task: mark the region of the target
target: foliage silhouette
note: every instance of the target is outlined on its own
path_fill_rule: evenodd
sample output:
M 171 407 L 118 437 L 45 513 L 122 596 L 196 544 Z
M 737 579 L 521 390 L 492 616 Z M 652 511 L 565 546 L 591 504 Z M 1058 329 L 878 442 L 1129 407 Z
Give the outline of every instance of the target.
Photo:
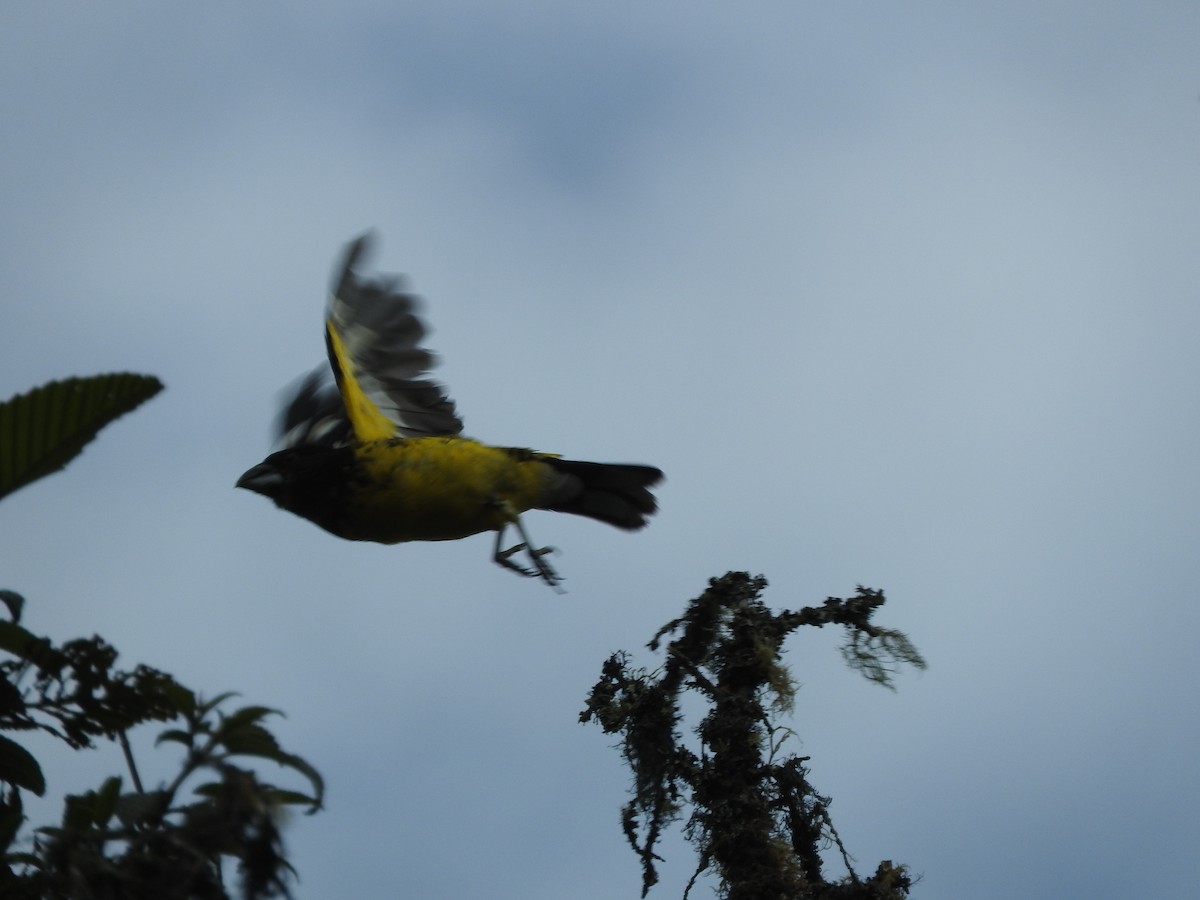
M 783 641 L 800 626 L 843 625 L 847 633 L 843 656 L 872 682 L 890 687 L 899 662 L 923 668 L 925 661 L 902 633 L 872 625 L 871 616 L 886 601 L 882 592 L 860 587 L 852 599 L 828 598 L 822 606 L 773 614 L 760 599 L 766 580 L 735 571 L 710 581 L 708 590 L 691 602 L 685 614 L 660 629 L 648 646 L 654 652 L 668 635 L 678 635 L 665 647 L 665 660 L 655 672 L 632 668 L 629 655 L 619 652 L 608 659 L 579 719 L 597 722 L 606 733 L 621 735 L 621 751 L 633 774 L 632 797 L 623 809 L 624 834 L 642 862 L 643 898 L 657 881 L 655 849 L 665 827 L 680 819 L 690 806 L 684 832 L 698 850 L 698 866 L 685 892 L 685 898 L 701 872 L 713 868 L 720 878 L 720 896 L 734 900 L 897 900 L 907 895 L 912 882 L 905 867 L 882 861 L 871 878 L 859 878 L 828 814 L 829 798 L 821 796 L 808 781 L 807 757 L 781 756 L 791 730 L 777 723 L 775 714 L 791 711 L 795 687 L 781 657 Z M 681 734 L 681 699 L 687 691 L 701 695 L 709 710 L 694 730 L 701 748 L 689 749 Z M 833 882 L 825 878 L 820 850 L 827 841 L 839 849 L 850 875 Z
M 302 759 L 284 751 L 261 723 L 275 711 L 254 705 L 226 714 L 219 709 L 232 695 L 203 700 L 166 674 L 141 664 L 129 672 L 116 669 L 117 652 L 99 637 L 73 640 L 58 646 L 20 626 L 21 599 L 13 592 L 3 592 L 11 617 L 0 624 L 0 731 L 41 731 L 78 750 L 93 748 L 99 738 L 118 743 L 124 751 L 134 791 L 122 792 L 123 779 L 111 776 L 98 789 L 67 797 L 61 825 L 37 829 L 29 850 L 20 849 L 19 831 L 24 821 L 22 791 L 43 795 L 46 783 L 36 759 L 16 741 L 0 735 L 0 895 L 17 898 L 87 897 L 224 898 L 222 859 L 237 860 L 246 898 L 287 894 L 284 878 L 290 867 L 283 854 L 275 817 L 284 805 L 303 805 L 316 812 L 324 790 L 321 776 Z M 135 726 L 158 721 L 173 724 L 157 740 L 181 744 L 186 750 L 180 770 L 169 784 L 145 790 L 125 735 Z M 245 758 L 270 760 L 305 777 L 311 793 L 278 788 L 237 764 Z M 187 784 L 196 799 L 183 798 Z
M 284 807 L 305 805 L 311 813 L 320 808 L 323 792 L 322 776 L 300 757 L 285 752 L 262 723 L 276 711 L 251 705 L 226 714 L 221 708 L 233 694 L 205 700 L 164 673 L 142 664 L 129 671 L 116 669 L 117 651 L 97 636 L 57 645 L 20 624 L 25 600 L 14 591 L 0 590 L 7 618 L 0 621 L 0 733 L 37 732 L 53 736 L 75 750 L 92 749 L 100 738 L 121 746 L 133 790 L 124 791 L 122 777 L 109 777 L 95 790 L 66 797 L 60 826 L 38 828 L 30 839 L 20 836 L 25 820 L 23 794 L 45 795 L 46 782 L 40 763 L 20 742 L 0 734 L 0 896 L 17 900 L 118 900 L 185 900 L 229 897 L 224 881 L 225 861 L 237 863 L 242 897 L 251 898 L 288 895 L 286 880 L 292 869 L 284 855 L 277 822 Z M 0 405 L 0 497 L 67 464 L 103 426 L 160 391 L 161 383 L 149 376 L 118 374 L 53 382 Z M 143 785 L 127 736 L 130 729 L 152 722 L 170 723 L 157 742 L 180 744 L 185 754 L 172 781 L 148 791 Z M 269 760 L 307 780 L 307 792 L 275 787 L 244 766 L 246 761 Z

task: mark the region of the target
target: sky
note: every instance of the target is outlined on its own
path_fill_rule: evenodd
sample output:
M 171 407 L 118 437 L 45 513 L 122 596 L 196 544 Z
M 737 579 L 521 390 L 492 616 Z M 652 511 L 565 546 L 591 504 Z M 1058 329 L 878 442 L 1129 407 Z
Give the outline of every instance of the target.
M 629 777 L 607 735 L 576 720 L 605 657 L 620 649 L 653 667 L 646 642 L 713 578 L 733 569 L 765 574 L 772 608 L 799 608 L 868 584 L 889 596 L 878 622 L 906 631 L 930 664 L 886 692 L 845 669 L 828 630 L 793 636 L 785 659 L 801 685 L 793 725 L 844 842 L 866 873 L 884 858 L 911 866 L 920 899 L 1191 897 L 1200 829 L 1198 685 L 1200 278 L 1200 9 L 1194 2 L 922 3 L 384 3 L 14 3 L 0 11 L 0 297 L 0 395 L 9 396 L 55 378 L 130 369 L 160 376 L 167 390 L 106 430 L 67 470 L 8 496 L 0 509 L 1 585 L 27 596 L 26 625 L 60 640 L 94 634 L 210 696 L 226 690 L 286 712 L 275 733 L 327 777 L 327 810 L 286 826 L 298 897 L 626 898 L 640 891 L 638 863 L 619 830 Z M 268 452 L 280 390 L 323 359 L 322 312 L 334 263 L 347 242 L 370 227 L 380 236 L 372 268 L 409 277 L 468 433 L 487 442 L 663 468 L 659 516 L 637 535 L 546 512 L 527 516 L 534 539 L 557 547 L 566 596 L 492 565 L 490 537 L 392 547 L 344 542 L 232 485 Z M 52 789 L 82 791 L 122 766 L 115 747 L 45 760 Z M 695 858 L 675 835 L 652 897 L 680 897 Z M 140 734 L 145 770 L 171 766 Z

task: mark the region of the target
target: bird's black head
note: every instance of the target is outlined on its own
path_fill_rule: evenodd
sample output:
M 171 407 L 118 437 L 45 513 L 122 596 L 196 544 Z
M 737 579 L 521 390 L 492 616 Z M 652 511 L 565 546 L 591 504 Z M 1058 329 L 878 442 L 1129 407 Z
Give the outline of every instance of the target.
M 324 447 L 304 445 L 278 451 L 244 473 L 235 486 L 258 493 L 271 499 L 280 507 L 303 517 L 336 534 L 340 534 L 355 471 L 353 452 L 350 447 Z

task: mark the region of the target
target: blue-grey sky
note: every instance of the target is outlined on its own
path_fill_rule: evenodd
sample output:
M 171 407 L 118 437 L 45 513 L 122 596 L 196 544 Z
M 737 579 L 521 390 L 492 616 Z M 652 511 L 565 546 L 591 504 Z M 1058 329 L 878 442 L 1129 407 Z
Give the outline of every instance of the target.
M 922 899 L 1190 897 L 1200 836 L 1197 708 L 1200 306 L 1200 10 L 1194 2 L 931 3 L 348 3 L 6 4 L 0 18 L 1 392 L 8 396 L 55 377 L 128 369 L 159 375 L 168 390 L 103 433 L 68 470 L 5 499 L 0 515 L 4 585 L 28 596 L 28 624 L 60 639 L 94 633 L 209 694 L 231 689 L 287 712 L 279 736 L 328 776 L 328 810 L 288 826 L 301 897 L 611 898 L 636 896 L 639 870 L 619 831 L 627 777 L 607 737 L 575 720 L 607 654 L 640 646 L 713 576 L 737 568 L 767 575 L 772 606 L 797 607 L 868 584 L 889 594 L 882 622 L 908 631 L 931 665 L 886 693 L 843 669 L 833 633 L 799 634 L 787 658 L 801 684 L 795 724 L 842 836 L 865 871 L 883 857 L 912 865 Z M 490 564 L 490 538 L 390 547 L 344 543 L 232 484 L 266 453 L 279 390 L 322 358 L 321 314 L 332 265 L 346 241 L 370 226 L 380 231 L 379 270 L 406 273 L 425 304 L 446 382 L 473 437 L 586 459 L 656 463 L 667 472 L 658 518 L 636 536 L 550 513 L 528 516 L 534 538 L 559 546 L 567 597 Z M 111 751 L 49 767 L 52 784 L 78 791 L 121 764 Z M 693 865 L 689 850 L 673 840 L 656 897 L 678 897 Z

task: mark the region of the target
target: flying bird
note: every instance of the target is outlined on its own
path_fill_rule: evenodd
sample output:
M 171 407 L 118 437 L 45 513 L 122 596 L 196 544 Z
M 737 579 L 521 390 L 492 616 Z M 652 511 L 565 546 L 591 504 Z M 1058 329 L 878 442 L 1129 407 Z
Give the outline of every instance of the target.
M 664 476 L 652 466 L 571 461 L 531 449 L 491 446 L 461 435 L 463 424 L 444 388 L 427 377 L 436 359 L 421 343 L 426 331 L 416 314 L 417 298 L 403 291 L 398 276 L 362 278 L 357 270 L 370 246 L 369 233 L 351 242 L 336 276 L 326 315 L 325 340 L 330 368 L 319 367 L 299 384 L 280 416 L 276 451 L 241 476 L 236 485 L 269 497 L 279 506 L 344 539 L 386 543 L 452 540 L 495 530 L 493 561 L 522 575 L 540 578 L 557 590 L 562 579 L 545 558 L 554 548 L 534 546 L 520 515 L 532 508 L 581 515 L 630 531 L 642 528 L 658 507 L 650 489 Z M 503 535 L 512 526 L 520 542 L 505 548 Z

